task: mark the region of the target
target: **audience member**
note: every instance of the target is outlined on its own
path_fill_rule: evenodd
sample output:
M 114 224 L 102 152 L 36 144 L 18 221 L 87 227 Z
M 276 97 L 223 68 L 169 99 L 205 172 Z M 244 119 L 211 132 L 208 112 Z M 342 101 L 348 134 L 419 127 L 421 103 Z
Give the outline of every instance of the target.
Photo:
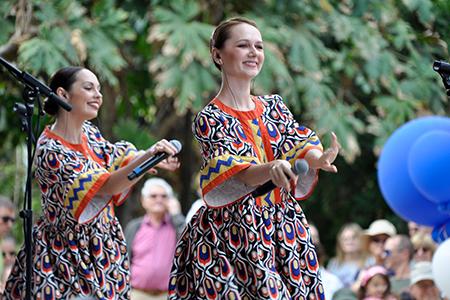
M 3 260 L 3 268 L 0 274 L 0 293 L 3 293 L 6 281 L 12 269 L 16 256 L 17 249 L 16 240 L 11 236 L 7 236 L 1 240 L 0 244 L 0 248 L 1 256 Z
M 362 229 L 357 223 L 348 223 L 343 226 L 338 233 L 336 245 L 336 257 L 331 259 L 327 266 L 328 270 L 339 277 L 339 278 L 345 287 L 350 287 L 354 282 L 359 272 L 366 264 L 367 255 L 362 251 L 361 243 Z
M 169 278 L 174 253 L 177 240 L 184 226 L 185 222 L 184 217 L 181 213 L 181 208 L 178 200 L 174 198 L 173 189 L 166 181 L 160 178 L 152 178 L 146 181 L 141 191 L 141 203 L 146 213 L 143 217 L 132 220 L 125 229 L 125 236 L 127 241 L 131 270 L 131 300 L 146 300 L 167 299 Z
M 15 208 L 13 204 L 8 197 L 0 195 L 0 243 L 6 237 L 10 235 L 13 225 L 15 221 Z M 0 274 L 3 274 L 4 268 L 4 257 L 0 254 Z
M 399 294 L 408 288 L 410 280 L 410 263 L 412 259 L 413 255 L 413 247 L 409 237 L 405 235 L 397 234 L 387 239 L 384 247 L 385 253 L 385 267 L 393 274 L 390 276 L 392 292 L 396 294 Z
M 421 225 L 412 221 L 410 221 L 407 223 L 408 229 L 408 233 L 409 237 L 411 237 L 415 234 L 419 232 L 423 232 L 426 233 L 431 234 L 432 228 L 432 227 Z
M 369 265 L 384 265 L 384 245 L 386 240 L 397 233 L 395 226 L 387 220 L 383 219 L 379 219 L 372 222 L 367 230 L 364 231 L 363 240 L 363 249 L 370 254 Z
M 324 263 L 326 259 L 326 252 L 324 247 L 320 240 L 319 232 L 316 226 L 310 224 L 310 230 L 312 241 L 316 248 L 316 252 L 320 267 L 324 291 L 325 299 L 332 299 L 335 292 L 343 287 L 343 284 L 337 276 L 330 272 L 324 267 Z
M 13 204 L 10 200 L 10 199 L 4 196 L 0 195 L 0 240 L 4 238 L 6 236 L 10 234 L 13 225 L 15 221 L 15 208 Z
M 421 300 L 437 300 L 441 299 L 439 290 L 435 284 L 432 272 L 431 262 L 427 261 L 419 261 L 412 266 L 411 272 L 410 285 L 409 289 L 410 299 Z M 407 297 L 401 298 L 406 299 Z
M 391 290 L 390 281 L 388 276 L 387 271 L 383 266 L 376 265 L 370 267 L 366 269 L 361 272 L 359 289 L 358 292 L 358 300 L 392 300 L 397 299 L 392 295 Z
M 411 237 L 411 241 L 413 245 L 414 251 L 413 262 L 425 261 L 431 261 L 435 250 L 436 250 L 437 246 L 429 233 L 419 231 Z

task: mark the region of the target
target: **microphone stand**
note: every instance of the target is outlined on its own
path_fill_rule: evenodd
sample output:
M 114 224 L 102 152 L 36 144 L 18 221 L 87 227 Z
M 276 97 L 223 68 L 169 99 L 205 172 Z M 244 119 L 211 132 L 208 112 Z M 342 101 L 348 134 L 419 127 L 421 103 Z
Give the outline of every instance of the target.
M 27 148 L 27 174 L 23 209 L 19 214 L 23 220 L 24 228 L 24 238 L 26 258 L 26 280 L 25 285 L 26 295 L 25 299 L 29 300 L 33 299 L 31 293 L 33 269 L 32 260 L 33 250 L 32 248 L 33 244 L 32 229 L 33 225 L 32 214 L 32 167 L 33 159 L 36 148 L 36 140 L 33 128 L 34 102 L 38 102 L 38 110 L 37 125 L 34 131 L 39 130 L 40 118 L 43 114 L 42 104 L 40 98 L 41 94 L 53 99 L 63 108 L 70 111 L 72 106 L 52 92 L 50 88 L 28 73 L 21 71 L 0 56 L 0 62 L 13 76 L 18 81 L 25 85 L 23 92 L 24 103 L 15 103 L 13 110 L 19 115 L 21 127 L 21 130 L 26 132 Z

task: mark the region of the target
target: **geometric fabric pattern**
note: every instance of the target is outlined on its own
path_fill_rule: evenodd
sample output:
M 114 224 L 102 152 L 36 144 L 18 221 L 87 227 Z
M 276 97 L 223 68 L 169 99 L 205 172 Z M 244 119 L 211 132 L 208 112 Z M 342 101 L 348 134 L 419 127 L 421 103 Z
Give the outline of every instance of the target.
M 38 140 L 35 161 L 36 170 L 35 175 L 41 191 L 41 203 L 43 214 L 33 227 L 33 269 L 32 298 L 49 300 L 58 299 L 67 299 L 80 295 L 90 295 L 100 299 L 129 299 L 129 266 L 124 235 L 121 227 L 114 213 L 114 198 L 118 198 L 122 195 L 112 195 L 108 197 L 102 197 L 103 202 L 99 205 L 96 193 L 109 176 L 110 172 L 128 163 L 137 151 L 134 146 L 127 142 L 110 143 L 103 138 L 97 128 L 89 122 L 85 122 L 83 126 L 82 144 L 71 144 L 46 128 Z M 20 250 L 7 283 L 3 299 L 25 299 L 25 254 L 23 246 Z M 77 219 L 86 210 L 91 210 L 91 218 L 82 223 Z
M 298 201 L 283 189 L 277 188 L 266 194 L 255 198 L 249 194 L 242 195 L 243 184 L 232 177 L 252 164 L 268 162 L 277 159 L 284 159 L 294 164 L 295 160 L 304 157 L 310 149 L 323 149 L 316 134 L 311 130 L 298 124 L 279 95 L 253 97 L 255 110 L 242 112 L 225 105 L 218 99 L 214 99 L 195 117 L 192 131 L 200 145 L 203 162 L 201 170 L 200 184 L 206 205 L 199 210 L 187 226 L 177 245 L 169 283 L 169 299 L 325 299 L 315 249 L 311 241 L 308 223 Z M 309 185 L 306 194 L 310 194 L 317 180 L 317 172 L 309 172 Z

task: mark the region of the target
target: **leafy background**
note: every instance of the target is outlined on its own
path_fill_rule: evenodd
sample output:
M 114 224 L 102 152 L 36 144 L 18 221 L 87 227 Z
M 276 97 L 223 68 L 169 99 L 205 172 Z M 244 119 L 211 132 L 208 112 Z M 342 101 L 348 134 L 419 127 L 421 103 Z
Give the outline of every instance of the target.
M 445 115 L 449 113 L 448 100 L 439 77 L 431 68 L 434 60 L 448 60 L 450 2 L 445 0 L 384 0 L 256 1 L 180 0 L 166 1 L 100 0 L 96 1 L 56 0 L 3 0 L 0 4 L 0 55 L 45 82 L 57 68 L 69 65 L 84 65 L 99 75 L 103 85 L 104 105 L 97 122 L 105 136 L 111 140 L 126 139 L 144 149 L 160 138 L 177 138 L 183 142 L 182 168 L 175 174 L 161 173 L 174 185 L 185 213 L 196 198 L 193 178 L 199 167 L 199 153 L 191 133 L 191 119 L 218 91 L 220 75 L 211 64 L 207 44 L 214 27 L 225 18 L 241 15 L 254 19 L 261 30 L 265 43 L 266 61 L 263 70 L 254 83 L 254 94 L 279 93 L 301 122 L 317 131 L 325 144 L 329 144 L 329 131 L 335 131 L 344 149 L 336 163 L 339 169 L 339 175 L 321 174 L 320 183 L 312 197 L 302 203 L 309 220 L 317 225 L 328 252 L 333 252 L 336 232 L 342 224 L 353 220 L 365 228 L 375 218 L 386 217 L 396 224 L 400 231 L 405 231 L 405 222 L 393 214 L 381 196 L 376 179 L 378 157 L 384 143 L 393 131 L 407 121 L 425 115 Z M 0 74 L 0 133 L 2 140 L 0 151 L 0 193 L 10 196 L 20 208 L 23 200 L 25 165 L 25 138 L 13 109 L 15 102 L 21 102 L 21 88 L 4 69 Z M 134 193 L 127 203 L 118 209 L 118 214 L 123 224 L 142 213 L 138 199 L 138 193 Z M 33 196 L 35 213 L 40 214 L 39 193 L 35 185 Z M 16 230 L 19 237 L 21 224 L 17 223 Z M 52 121 L 44 117 L 43 123 Z

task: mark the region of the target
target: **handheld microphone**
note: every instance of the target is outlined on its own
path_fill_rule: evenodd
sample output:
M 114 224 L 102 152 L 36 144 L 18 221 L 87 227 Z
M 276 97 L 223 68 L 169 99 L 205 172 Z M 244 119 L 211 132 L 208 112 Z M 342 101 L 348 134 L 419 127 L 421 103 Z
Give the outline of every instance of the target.
M 165 159 L 169 156 L 169 154 L 165 152 L 159 152 L 142 163 L 131 172 L 127 176 L 129 180 L 132 180 L 140 176 L 147 171 L 155 166 L 160 162 Z M 176 154 L 177 154 L 181 151 L 182 147 L 181 143 L 177 140 L 174 139 L 169 141 L 176 149 L 177 150 Z
M 297 175 L 304 175 L 309 171 L 309 167 L 308 162 L 304 159 L 299 159 L 295 161 L 292 171 Z M 265 183 L 256 188 L 251 194 L 254 197 L 258 197 L 265 194 L 269 192 L 277 187 L 272 181 L 269 181 Z

